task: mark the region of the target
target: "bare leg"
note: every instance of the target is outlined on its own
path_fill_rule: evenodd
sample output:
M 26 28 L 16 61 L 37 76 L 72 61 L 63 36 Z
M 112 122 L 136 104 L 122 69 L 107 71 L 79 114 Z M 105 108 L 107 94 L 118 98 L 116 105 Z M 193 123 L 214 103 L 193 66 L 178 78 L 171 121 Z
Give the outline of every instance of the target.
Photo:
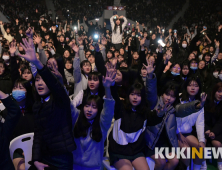
M 150 170 L 145 157 L 139 157 L 132 162 L 133 167 L 137 170 Z
M 176 158 L 176 154 L 175 157 L 172 159 L 168 159 L 168 161 L 165 166 L 164 169 L 165 170 L 174 170 L 178 164 L 179 162 L 180 161 Z M 169 155 L 172 155 L 172 153 L 169 153 Z
M 152 155 L 151 157 L 155 162 L 155 170 L 163 170 L 165 166 L 166 162 L 166 160 L 164 159 L 159 158 L 157 159 L 156 160 L 155 155 Z
M 125 159 L 121 159 L 115 163 L 114 166 L 117 170 L 133 170 L 133 168 L 132 164 L 129 160 Z

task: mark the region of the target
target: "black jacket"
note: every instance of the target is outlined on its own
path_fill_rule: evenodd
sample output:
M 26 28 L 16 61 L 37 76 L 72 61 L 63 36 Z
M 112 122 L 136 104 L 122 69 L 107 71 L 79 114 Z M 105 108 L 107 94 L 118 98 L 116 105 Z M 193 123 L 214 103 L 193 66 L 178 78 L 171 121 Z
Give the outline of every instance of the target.
M 35 102 L 33 107 L 34 119 L 34 131 L 35 135 L 33 143 L 32 154 L 32 161 L 40 161 L 44 155 L 54 156 L 55 155 L 66 154 L 72 152 L 76 148 L 72 131 L 72 124 L 70 104 L 70 99 L 61 83 L 57 79 L 49 70 L 45 65 L 44 69 L 38 70 L 38 72 L 50 90 L 51 94 L 49 101 L 43 103 L 40 101 Z
M 12 133 L 16 125 L 21 114 L 20 108 L 19 107 L 16 102 L 11 95 L 5 99 L 1 100 L 4 105 L 8 111 L 8 113 L 7 115 L 4 123 L 1 123 L 1 120 L 0 123 L 0 162 L 0 169 L 5 170 L 13 170 L 14 168 L 14 167 L 11 160 L 9 152 L 9 146 Z

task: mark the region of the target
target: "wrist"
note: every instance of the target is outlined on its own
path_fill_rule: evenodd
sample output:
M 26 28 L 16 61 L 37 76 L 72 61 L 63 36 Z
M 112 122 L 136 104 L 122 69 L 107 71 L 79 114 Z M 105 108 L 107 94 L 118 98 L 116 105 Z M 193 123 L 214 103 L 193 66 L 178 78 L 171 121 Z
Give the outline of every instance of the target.
M 153 77 L 153 73 L 148 73 L 147 75 L 149 79 L 152 79 Z
M 10 53 L 10 56 L 13 57 L 15 56 L 15 53 Z
M 39 70 L 40 70 L 44 67 L 43 64 L 38 60 L 36 60 L 32 62 L 37 68 Z

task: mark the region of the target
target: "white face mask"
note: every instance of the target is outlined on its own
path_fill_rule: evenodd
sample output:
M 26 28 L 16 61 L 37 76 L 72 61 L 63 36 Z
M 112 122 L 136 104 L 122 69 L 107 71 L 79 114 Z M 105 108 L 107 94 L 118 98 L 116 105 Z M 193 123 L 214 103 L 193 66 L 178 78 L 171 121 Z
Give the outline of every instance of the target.
M 219 74 L 218 76 L 221 81 L 222 81 L 222 74 Z
M 185 48 L 187 47 L 187 44 L 182 44 L 182 47 Z
M 213 76 L 216 78 L 218 78 L 218 72 L 213 72 Z
M 4 60 L 9 60 L 9 56 L 5 55 L 3 55 L 2 58 Z

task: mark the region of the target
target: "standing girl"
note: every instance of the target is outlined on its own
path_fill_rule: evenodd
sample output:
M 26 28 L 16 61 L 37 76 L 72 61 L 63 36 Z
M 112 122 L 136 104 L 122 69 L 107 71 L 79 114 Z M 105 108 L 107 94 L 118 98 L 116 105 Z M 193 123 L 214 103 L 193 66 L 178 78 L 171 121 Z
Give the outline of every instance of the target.
M 122 47 L 122 43 L 123 31 L 124 29 L 127 24 L 127 19 L 123 16 L 122 16 L 115 15 L 111 17 L 110 20 L 112 31 L 112 44 L 116 47 L 114 48 L 118 50 Z M 123 19 L 123 23 L 121 22 Z

